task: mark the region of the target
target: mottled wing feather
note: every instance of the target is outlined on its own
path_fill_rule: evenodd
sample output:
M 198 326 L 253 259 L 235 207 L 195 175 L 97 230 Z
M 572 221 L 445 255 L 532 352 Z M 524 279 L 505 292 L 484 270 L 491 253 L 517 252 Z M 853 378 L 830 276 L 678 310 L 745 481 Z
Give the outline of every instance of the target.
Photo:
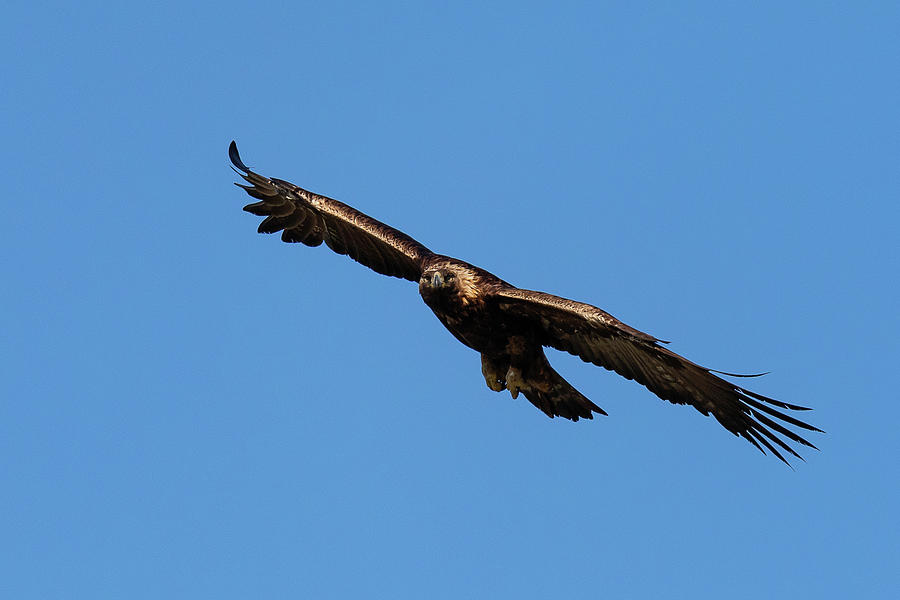
M 258 201 L 243 207 L 246 212 L 265 217 L 257 231 L 270 234 L 282 231 L 282 241 L 297 242 L 316 247 L 324 243 L 336 253 L 346 255 L 379 273 L 415 281 L 421 277 L 423 260 L 433 255 L 427 248 L 409 236 L 339 201 L 310 192 L 286 181 L 262 176 L 246 167 L 239 156 L 236 145 L 233 141 L 229 148 L 229 155 L 240 176 L 251 185 L 236 184 Z
M 579 356 L 584 360 L 613 371 L 626 378 L 637 381 L 659 397 L 676 404 L 689 404 L 705 415 L 711 414 L 729 431 L 744 438 L 761 450 L 766 449 L 787 463 L 779 448 L 796 457 L 801 458 L 785 440 L 815 448 L 810 442 L 770 417 L 799 428 L 814 431 L 822 431 L 771 406 L 792 410 L 809 410 L 804 407 L 784 403 L 755 393 L 720 378 L 707 369 L 692 362 L 660 345 L 660 340 L 628 326 L 597 307 L 544 293 L 509 287 L 496 290 L 494 296 L 501 310 L 510 315 L 531 321 L 542 335 L 542 344 Z

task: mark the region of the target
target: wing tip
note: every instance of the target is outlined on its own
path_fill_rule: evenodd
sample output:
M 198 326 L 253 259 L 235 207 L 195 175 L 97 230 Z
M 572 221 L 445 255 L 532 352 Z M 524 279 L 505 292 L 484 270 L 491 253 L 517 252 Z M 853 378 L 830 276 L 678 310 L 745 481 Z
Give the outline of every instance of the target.
M 771 371 L 764 372 L 751 374 L 743 374 L 727 372 L 714 369 L 708 369 L 710 372 L 726 376 L 740 378 L 756 378 L 761 377 L 767 375 L 771 373 Z
M 242 161 L 237 148 L 236 143 L 233 139 L 229 146 L 228 150 L 228 154 L 231 161 L 234 166 L 246 173 L 250 173 L 250 169 Z

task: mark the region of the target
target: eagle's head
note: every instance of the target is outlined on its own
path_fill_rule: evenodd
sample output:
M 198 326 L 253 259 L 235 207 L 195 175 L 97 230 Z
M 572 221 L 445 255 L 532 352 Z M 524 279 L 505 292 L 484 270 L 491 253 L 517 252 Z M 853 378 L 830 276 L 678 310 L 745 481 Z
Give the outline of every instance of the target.
M 458 269 L 441 267 L 428 269 L 424 271 L 419 281 L 420 294 L 424 297 L 440 297 L 453 298 L 464 305 L 471 303 L 478 298 L 479 294 L 474 274 Z

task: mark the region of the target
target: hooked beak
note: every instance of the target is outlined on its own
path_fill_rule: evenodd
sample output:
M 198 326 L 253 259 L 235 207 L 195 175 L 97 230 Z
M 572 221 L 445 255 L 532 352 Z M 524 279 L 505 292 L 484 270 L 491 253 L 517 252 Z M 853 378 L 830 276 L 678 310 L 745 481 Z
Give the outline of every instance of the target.
M 431 283 L 432 287 L 439 288 L 444 285 L 444 279 L 439 272 L 435 272 L 432 277 Z

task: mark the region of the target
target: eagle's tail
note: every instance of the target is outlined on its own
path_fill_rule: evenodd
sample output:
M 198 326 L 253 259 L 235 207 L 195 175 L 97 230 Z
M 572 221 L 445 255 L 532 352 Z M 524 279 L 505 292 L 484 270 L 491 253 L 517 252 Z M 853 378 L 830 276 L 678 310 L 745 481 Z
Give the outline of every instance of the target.
M 530 402 L 551 418 L 558 416 L 575 421 L 580 418 L 593 419 L 593 413 L 607 415 L 607 413 L 582 394 L 551 367 L 542 350 L 538 356 L 522 369 L 511 367 L 507 374 L 506 383 L 514 398 L 520 390 Z

